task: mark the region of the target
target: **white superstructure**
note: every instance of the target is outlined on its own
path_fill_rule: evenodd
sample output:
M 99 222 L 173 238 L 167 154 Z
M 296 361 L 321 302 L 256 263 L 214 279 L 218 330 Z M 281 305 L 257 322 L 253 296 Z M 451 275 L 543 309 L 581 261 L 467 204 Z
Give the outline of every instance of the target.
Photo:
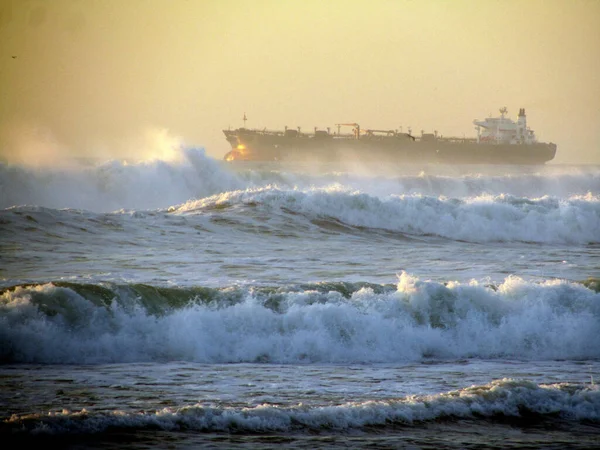
M 537 141 L 534 131 L 527 128 L 525 109 L 521 107 L 517 122 L 505 117 L 507 111 L 506 106 L 500 109 L 501 116 L 493 118 L 491 117 L 487 118 L 483 121 L 474 120 L 473 122 L 476 126 L 478 143 L 503 144 L 535 144 Z

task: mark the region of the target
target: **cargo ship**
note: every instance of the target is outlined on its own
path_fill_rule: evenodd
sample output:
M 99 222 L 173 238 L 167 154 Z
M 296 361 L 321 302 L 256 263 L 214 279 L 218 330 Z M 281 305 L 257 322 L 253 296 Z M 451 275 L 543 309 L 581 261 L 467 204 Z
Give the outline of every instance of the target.
M 500 116 L 473 121 L 478 136 L 472 138 L 446 137 L 433 133 L 421 132 L 420 136 L 414 136 L 409 128 L 407 133 L 400 130 L 362 129 L 358 123 L 339 123 L 336 130 L 315 128 L 313 132 L 302 132 L 300 128 L 287 128 L 283 130 L 251 129 L 245 127 L 247 118 L 244 113 L 244 128 L 222 130 L 232 149 L 223 158 L 227 161 L 311 161 L 327 162 L 350 161 L 384 164 L 427 163 L 458 164 L 542 164 L 555 158 L 557 146 L 553 143 L 538 142 L 534 132 L 528 126 L 524 107 L 520 109 L 516 122 L 507 117 L 507 110 L 505 106 L 499 110 Z M 342 127 L 351 127 L 352 132 L 342 132 Z

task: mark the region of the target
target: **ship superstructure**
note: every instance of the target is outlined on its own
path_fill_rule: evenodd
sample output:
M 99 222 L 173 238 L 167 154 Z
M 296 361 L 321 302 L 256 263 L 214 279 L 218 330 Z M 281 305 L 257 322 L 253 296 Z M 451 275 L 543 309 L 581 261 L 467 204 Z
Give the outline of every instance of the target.
M 501 117 L 487 118 L 483 121 L 474 120 L 473 122 L 476 126 L 477 132 L 477 143 L 506 144 L 535 144 L 537 141 L 534 131 L 527 127 L 526 117 L 524 108 L 520 108 L 517 122 L 505 117 L 507 111 L 506 106 L 500 109 Z
M 421 136 L 413 136 L 409 128 L 408 133 L 395 130 L 361 128 L 358 123 L 336 123 L 337 131 L 315 128 L 311 133 L 303 132 L 300 127 L 277 130 L 241 128 L 223 131 L 232 148 L 223 158 L 228 161 L 288 161 L 315 160 L 328 162 L 352 160 L 362 162 L 398 163 L 427 162 L 435 163 L 522 164 L 542 164 L 554 158 L 556 151 L 556 144 L 538 142 L 534 132 L 528 127 L 524 108 L 520 108 L 517 122 L 506 117 L 507 111 L 506 107 L 500 109 L 500 117 L 472 121 L 477 129 L 477 138 L 457 137 L 443 137 L 436 132 L 430 133 L 421 132 Z M 351 133 L 342 133 L 342 127 L 351 127 Z M 244 113 L 244 126 L 247 119 Z

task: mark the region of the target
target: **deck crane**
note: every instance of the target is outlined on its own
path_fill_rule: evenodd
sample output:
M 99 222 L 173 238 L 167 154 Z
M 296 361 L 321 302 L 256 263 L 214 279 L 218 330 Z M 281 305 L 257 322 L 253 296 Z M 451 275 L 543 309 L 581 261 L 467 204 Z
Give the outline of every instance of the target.
M 340 123 L 335 125 L 338 127 L 338 136 L 340 133 L 340 127 L 343 126 L 350 126 L 354 127 L 353 131 L 354 133 L 355 139 L 360 139 L 360 125 L 356 123 Z

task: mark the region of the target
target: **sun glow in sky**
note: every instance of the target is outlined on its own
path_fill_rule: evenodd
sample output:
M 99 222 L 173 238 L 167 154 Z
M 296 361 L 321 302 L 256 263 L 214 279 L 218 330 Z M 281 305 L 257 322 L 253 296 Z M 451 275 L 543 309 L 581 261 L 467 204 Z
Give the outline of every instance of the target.
M 249 127 L 331 127 L 340 122 L 357 122 L 366 127 L 388 129 L 411 126 L 413 133 L 437 131 L 446 136 L 474 136 L 473 119 L 483 119 L 505 105 L 514 120 L 520 107 L 526 108 L 529 124 L 540 140 L 558 144 L 557 163 L 600 163 L 600 1 L 566 0 L 445 1 L 359 0 L 212 0 L 0 0 L 0 151 L 7 160 L 31 144 L 31 136 L 52 142 L 53 147 L 80 157 L 102 153 L 120 157 L 138 150 L 123 144 L 152 130 L 166 130 L 187 144 L 206 148 L 208 154 L 220 159 L 229 150 L 221 129 L 242 126 L 245 112 Z

